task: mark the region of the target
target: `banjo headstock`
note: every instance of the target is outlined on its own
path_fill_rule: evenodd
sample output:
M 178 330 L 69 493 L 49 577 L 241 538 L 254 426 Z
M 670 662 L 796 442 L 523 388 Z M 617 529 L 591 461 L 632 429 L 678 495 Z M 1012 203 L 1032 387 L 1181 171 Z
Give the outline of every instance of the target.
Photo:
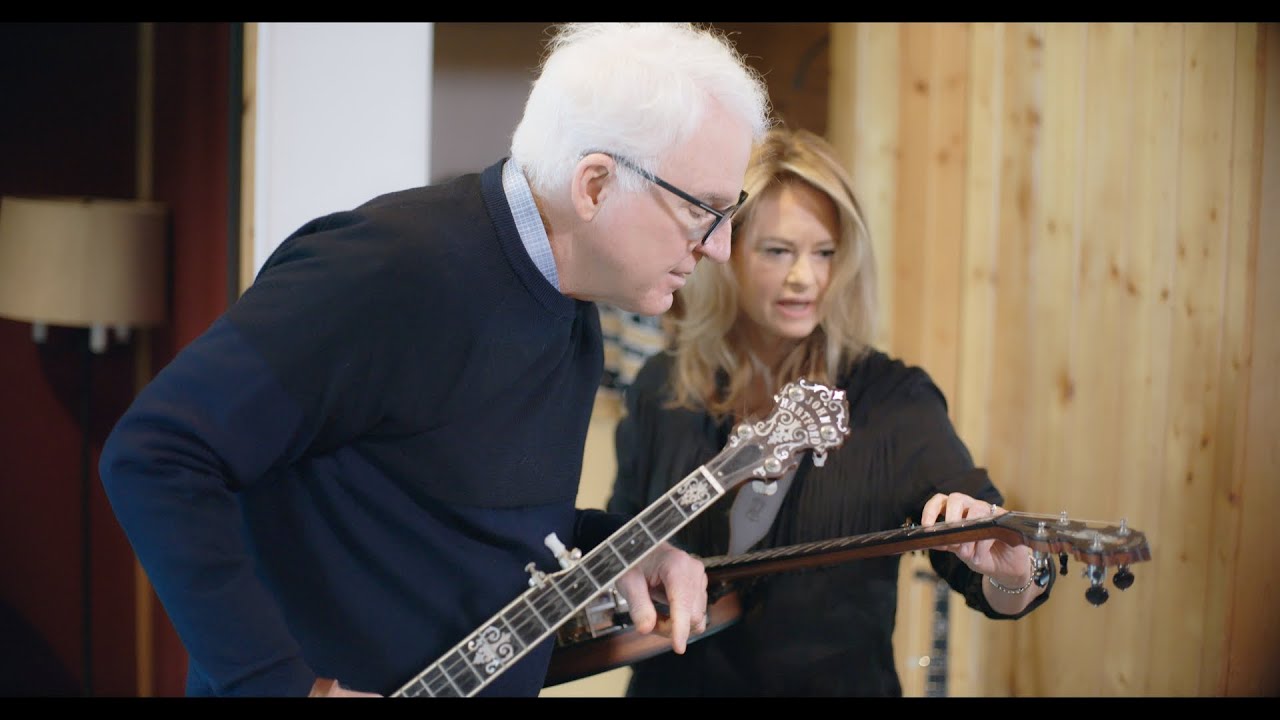
M 827 451 L 841 445 L 849 433 L 849 412 L 845 392 L 801 378 L 786 384 L 774 395 L 775 407 L 763 420 L 739 423 L 732 431 L 725 448 L 708 466 L 713 468 L 721 483 L 727 488 L 748 480 L 764 481 L 780 477 L 800 464 L 805 451 L 813 451 L 814 466 L 823 466 Z

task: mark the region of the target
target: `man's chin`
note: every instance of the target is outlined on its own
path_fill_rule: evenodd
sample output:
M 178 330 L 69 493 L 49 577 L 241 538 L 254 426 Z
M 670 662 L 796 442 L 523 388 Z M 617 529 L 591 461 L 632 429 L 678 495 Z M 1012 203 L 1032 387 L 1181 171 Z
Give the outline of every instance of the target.
M 668 293 L 636 300 L 617 301 L 614 305 L 624 311 L 644 316 L 656 316 L 665 313 L 673 306 L 673 295 Z

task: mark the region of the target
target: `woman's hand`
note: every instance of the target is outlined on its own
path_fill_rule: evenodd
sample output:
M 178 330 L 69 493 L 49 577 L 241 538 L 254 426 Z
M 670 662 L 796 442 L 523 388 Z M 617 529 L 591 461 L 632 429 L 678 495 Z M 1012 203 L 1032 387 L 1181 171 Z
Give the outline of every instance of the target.
M 1030 549 L 1021 545 L 1011 546 L 997 539 L 986 539 L 977 541 L 947 545 L 938 548 L 953 553 L 975 572 L 991 577 L 1006 587 L 1021 588 L 1031 576 Z M 921 514 L 921 526 L 928 527 L 940 521 L 951 522 L 966 519 L 995 517 L 1008 511 L 998 506 L 957 492 L 949 494 L 936 494 L 927 501 Z
M 1010 615 L 1019 613 L 1044 591 L 1032 579 L 1031 549 L 1023 545 L 1009 545 L 999 539 L 985 539 L 976 541 L 946 545 L 936 548 L 953 553 L 975 572 L 985 575 L 990 580 L 983 585 L 984 595 L 995 611 Z M 921 514 L 921 526 L 928 527 L 940 522 L 953 522 L 966 519 L 993 518 L 1008 511 L 1004 509 L 959 492 L 948 494 L 937 493 L 927 501 Z

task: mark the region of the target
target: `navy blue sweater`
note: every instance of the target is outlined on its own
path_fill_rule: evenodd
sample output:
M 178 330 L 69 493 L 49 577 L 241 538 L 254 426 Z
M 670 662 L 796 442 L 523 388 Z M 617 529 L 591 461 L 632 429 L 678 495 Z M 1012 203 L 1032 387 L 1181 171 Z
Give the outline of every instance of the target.
M 241 299 L 157 375 L 118 422 L 104 448 L 99 469 L 112 506 L 189 653 L 189 695 L 306 695 L 317 675 L 337 678 L 350 688 L 387 694 L 401 687 L 527 588 L 527 562 L 549 572 L 558 568 L 543 540 L 551 532 L 584 552 L 622 523 L 621 519 L 574 508 L 588 423 L 602 370 L 602 344 L 596 307 L 563 296 L 539 273 L 520 241 L 501 187 L 500 164 L 442 185 L 387 194 L 358 208 L 311 221 L 283 242 Z M 486 687 L 482 694 L 536 696 L 542 685 L 553 642 L 547 640 Z

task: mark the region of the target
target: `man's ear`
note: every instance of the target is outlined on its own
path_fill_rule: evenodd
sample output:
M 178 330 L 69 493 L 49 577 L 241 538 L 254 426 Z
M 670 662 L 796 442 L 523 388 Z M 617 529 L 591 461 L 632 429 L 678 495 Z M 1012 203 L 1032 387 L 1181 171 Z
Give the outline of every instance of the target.
M 606 197 L 613 191 L 614 187 L 610 180 L 612 175 L 616 170 L 616 166 L 612 158 L 602 153 L 592 153 L 583 157 L 576 166 L 571 182 L 571 200 L 576 213 L 583 222 L 590 222 L 600 210 Z

